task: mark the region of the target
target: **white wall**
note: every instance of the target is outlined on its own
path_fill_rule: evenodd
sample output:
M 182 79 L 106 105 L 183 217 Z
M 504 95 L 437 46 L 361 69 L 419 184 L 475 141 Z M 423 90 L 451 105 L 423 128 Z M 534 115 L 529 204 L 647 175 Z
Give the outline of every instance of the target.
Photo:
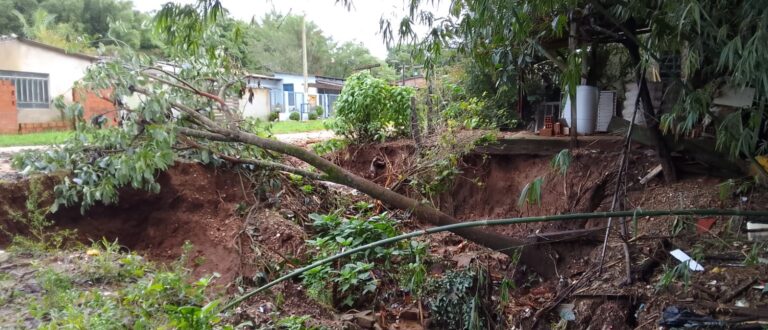
M 52 99 L 62 94 L 67 101 L 72 101 L 72 85 L 83 77 L 92 60 L 84 58 L 73 56 L 25 43 L 15 39 L 0 39 L 0 70 L 45 73 L 49 74 L 49 97 Z M 60 112 L 51 105 L 48 109 L 20 109 L 18 119 L 20 123 L 42 122 L 62 120 Z
M 304 93 L 304 79 L 303 75 L 290 74 L 284 73 L 274 73 L 275 78 L 282 79 L 282 84 L 294 84 L 294 92 L 300 93 Z M 312 84 L 316 83 L 316 77 L 312 75 L 309 75 L 307 80 L 308 84 Z M 313 87 L 309 87 L 308 92 L 309 95 L 317 94 L 317 89 Z
M 270 111 L 269 96 L 270 90 L 266 88 L 253 88 L 253 97 L 252 102 L 249 102 L 249 93 L 245 93 L 239 103 L 239 109 L 242 113 L 243 117 L 248 118 L 257 118 L 263 120 L 268 120 Z

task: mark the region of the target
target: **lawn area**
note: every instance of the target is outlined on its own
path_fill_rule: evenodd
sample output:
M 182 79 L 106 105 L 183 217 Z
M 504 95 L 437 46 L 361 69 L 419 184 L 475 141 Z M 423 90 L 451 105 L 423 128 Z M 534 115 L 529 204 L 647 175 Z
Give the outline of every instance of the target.
M 0 135 L 0 147 L 19 146 L 24 146 L 47 145 L 62 143 L 67 138 L 71 135 L 71 132 L 65 131 L 58 131 L 54 132 L 46 132 L 23 134 L 6 134 Z
M 286 120 L 288 121 L 275 122 L 272 126 L 272 134 L 278 134 L 293 133 L 306 132 L 319 131 L 326 130 L 323 124 L 323 120 L 298 121 Z
M 22 146 L 48 145 L 62 143 L 72 132 L 57 132 L 47 132 L 23 134 L 7 134 L 0 135 L 0 147 Z M 273 123 L 272 128 L 273 134 L 280 134 L 319 131 L 325 130 L 322 120 L 301 121 L 303 122 L 289 120 L 287 121 L 277 122 Z

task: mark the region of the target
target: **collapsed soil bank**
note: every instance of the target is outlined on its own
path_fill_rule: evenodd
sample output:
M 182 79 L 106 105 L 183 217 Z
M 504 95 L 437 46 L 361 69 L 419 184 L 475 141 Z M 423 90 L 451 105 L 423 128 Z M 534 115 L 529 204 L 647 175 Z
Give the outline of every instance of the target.
M 239 261 L 235 245 L 237 236 L 243 226 L 243 218 L 234 213 L 240 203 L 246 202 L 238 174 L 225 171 L 218 171 L 196 164 L 179 163 L 157 177 L 162 190 L 157 194 L 125 189 L 119 194 L 119 202 L 114 205 L 96 205 L 81 215 L 79 207 L 64 208 L 51 216 L 58 227 L 76 230 L 80 241 L 86 243 L 104 238 L 111 241 L 117 240 L 121 245 L 139 252 L 153 260 L 165 262 L 177 259 L 185 242 L 188 241 L 195 247 L 190 258 L 198 260 L 194 264 L 196 273 L 205 274 L 220 273 L 224 279 L 231 280 L 237 270 Z M 18 210 L 23 208 L 28 191 L 25 181 L 7 184 L 8 188 L 0 190 L 0 195 L 8 207 Z M 4 209 L 0 214 L 0 223 L 12 233 L 20 227 L 12 222 Z M 45 186 L 49 189 L 55 184 L 53 179 L 45 179 Z M 6 244 L 10 241 L 8 235 L 1 235 L 0 244 Z

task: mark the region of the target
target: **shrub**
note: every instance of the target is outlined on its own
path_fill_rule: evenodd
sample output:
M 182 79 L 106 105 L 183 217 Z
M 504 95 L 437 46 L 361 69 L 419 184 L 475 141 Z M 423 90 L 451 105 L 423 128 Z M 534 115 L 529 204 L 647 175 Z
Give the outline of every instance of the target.
M 308 119 L 311 120 L 316 120 L 318 119 L 318 115 L 315 113 L 309 113 L 308 115 Z
M 289 119 L 295 121 L 299 121 L 301 116 L 300 115 L 298 112 L 291 112 L 289 116 Z
M 409 133 L 410 123 L 410 99 L 414 92 L 410 87 L 392 86 L 382 79 L 375 78 L 365 71 L 351 76 L 345 84 L 345 88 L 337 100 L 335 114 L 336 119 L 330 125 L 332 130 L 337 134 L 359 143 L 370 142 L 403 135 Z
M 318 117 L 322 117 L 325 113 L 325 111 L 323 107 L 318 105 L 314 109 L 317 116 Z
M 270 113 L 268 118 L 269 122 L 274 122 L 278 121 L 279 117 L 279 113 L 277 112 L 270 112 Z

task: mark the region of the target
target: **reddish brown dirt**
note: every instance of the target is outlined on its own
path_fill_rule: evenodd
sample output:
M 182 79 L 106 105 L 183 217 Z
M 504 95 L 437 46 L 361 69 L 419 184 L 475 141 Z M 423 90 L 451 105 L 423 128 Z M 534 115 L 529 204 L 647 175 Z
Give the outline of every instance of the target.
M 121 245 L 139 252 L 153 260 L 164 262 L 178 259 L 184 242 L 188 241 L 195 247 L 190 256 L 195 273 L 202 274 L 221 273 L 223 282 L 227 283 L 233 279 L 239 264 L 235 243 L 244 221 L 242 217 L 235 214 L 238 203 L 246 201 L 236 173 L 223 171 L 217 173 L 201 165 L 180 163 L 158 176 L 158 181 L 162 187 L 160 193 L 155 194 L 127 189 L 120 194 L 119 204 L 113 205 L 96 205 L 82 215 L 78 207 L 62 209 L 51 216 L 60 228 L 76 229 L 81 242 L 98 241 L 103 237 L 111 241 L 117 240 Z M 20 207 L 26 199 L 25 194 L 3 189 L 9 204 Z M 15 185 L 24 186 L 24 181 Z M 49 188 L 53 182 L 48 182 Z M 5 219 L 4 224 L 10 223 Z
M 600 149 L 585 148 L 576 151 L 566 178 L 553 172 L 549 164 L 552 157 L 528 156 L 465 156 L 461 166 L 462 174 L 454 180 L 454 185 L 435 201 L 441 209 L 461 220 L 528 216 L 609 210 L 615 184 L 615 173 L 620 155 L 616 148 Z M 576 288 L 580 294 L 563 302 L 576 303 L 577 328 L 617 329 L 654 327 L 663 308 L 680 299 L 696 298 L 703 294 L 677 287 L 658 293 L 653 290 L 663 271 L 661 267 L 651 268 L 652 273 L 648 282 L 636 282 L 628 287 L 624 285 L 626 266 L 621 241 L 612 234 L 606 254 L 603 273 L 592 275 Z M 665 185 L 661 175 L 644 185 L 637 183 L 654 165 L 652 155 L 647 149 L 635 148 L 629 159 L 627 208 L 657 209 L 734 207 L 734 199 L 719 201 L 717 184 L 723 180 L 700 176 L 683 176 L 677 184 Z M 389 173 L 397 173 L 408 166 L 415 148 L 403 141 L 397 142 L 351 149 L 349 153 L 337 159 L 338 163 L 354 172 L 385 184 Z M 432 254 L 453 262 L 434 264 L 432 271 L 438 273 L 456 266 L 460 268 L 473 260 L 491 268 L 493 273 L 508 276 L 508 259 L 461 240 L 450 234 L 440 234 L 429 237 Z M 600 239 L 545 245 L 556 251 L 557 267 L 565 283 L 576 284 L 588 269 L 596 265 L 600 258 L 601 246 Z M 672 217 L 639 219 L 637 233 L 640 239 L 629 245 L 634 273 L 658 249 L 659 238 L 669 237 Z M 717 274 L 706 273 L 695 280 L 697 285 L 710 288 L 716 296 L 750 278 L 757 278 L 759 283 L 768 279 L 759 274 L 761 267 L 754 267 L 734 273 L 732 268 Z M 522 237 L 550 232 L 605 226 L 604 220 L 499 226 L 488 229 L 513 236 Z M 513 315 L 527 315 L 530 306 L 545 307 L 559 290 L 557 280 L 544 282 L 530 290 L 516 291 Z M 688 251 L 696 245 L 703 245 L 707 251 L 722 251 L 721 238 L 727 236 L 728 219 L 718 219 L 712 234 L 696 235 L 689 231 L 672 240 L 672 245 Z M 541 206 L 518 207 L 517 202 L 522 188 L 537 177 L 544 177 Z M 749 196 L 743 208 L 760 208 L 765 206 L 766 195 Z M 558 321 L 555 311 L 546 321 L 540 319 L 536 326 L 545 328 Z M 396 168 L 370 166 L 377 159 L 390 159 L 388 165 Z M 731 248 L 739 258 L 746 254 L 747 246 Z M 529 317 L 516 323 L 526 329 L 533 326 Z M 704 260 L 711 266 L 723 265 L 724 261 Z M 667 260 L 663 264 L 673 268 L 677 263 Z M 519 282 L 521 274 L 515 273 L 515 280 Z M 717 281 L 718 287 L 711 288 L 712 281 Z M 703 314 L 714 312 L 704 309 Z M 638 312 L 641 303 L 645 308 Z

